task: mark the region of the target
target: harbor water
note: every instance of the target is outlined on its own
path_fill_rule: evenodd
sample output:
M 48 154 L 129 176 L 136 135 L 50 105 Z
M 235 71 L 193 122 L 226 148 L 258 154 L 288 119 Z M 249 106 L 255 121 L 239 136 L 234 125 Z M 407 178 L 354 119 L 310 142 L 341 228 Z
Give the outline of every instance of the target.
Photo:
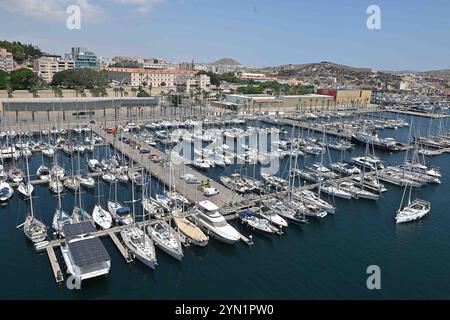
M 179 262 L 157 249 L 158 267 L 153 271 L 137 261 L 127 264 L 109 237 L 101 239 L 113 260 L 109 275 L 83 282 L 81 290 L 69 290 L 64 283 L 55 283 L 46 253 L 35 253 L 30 243 L 16 226 L 23 222 L 28 207 L 17 191 L 9 202 L 0 207 L 0 235 L 1 273 L 0 299 L 333 299 L 440 298 L 450 299 L 450 153 L 427 158 L 427 164 L 441 168 L 442 185 L 429 184 L 416 191 L 418 196 L 431 202 L 432 212 L 420 221 L 401 225 L 395 225 L 394 216 L 399 207 L 404 188 L 385 184 L 388 189 L 378 201 L 336 199 L 337 212 L 322 219 L 309 218 L 309 223 L 300 226 L 290 225 L 281 236 L 263 237 L 252 233 L 237 220 L 230 222 L 245 235 L 253 234 L 254 245 L 249 246 L 239 243 L 228 245 L 211 239 L 207 247 L 202 248 L 191 246 L 184 249 L 184 259 Z M 48 226 L 51 234 L 51 222 L 58 197 L 52 195 L 47 185 L 35 185 L 34 214 Z M 106 200 L 112 196 L 110 186 L 100 181 L 101 197 L 97 197 L 97 190 L 83 191 L 82 198 L 85 209 L 90 213 L 98 200 L 106 207 Z M 381 290 L 367 289 L 367 266 L 378 265 L 381 271 Z M 401 164 L 405 159 L 405 152 L 391 153 L 376 150 L 377 155 L 388 164 Z M 233 165 L 228 168 L 214 168 L 202 173 L 217 181 L 221 175 L 242 171 L 241 166 Z M 410 129 L 405 127 L 397 130 L 381 130 L 380 135 L 394 138 L 407 143 Z M 65 189 L 62 202 L 65 210 L 71 212 L 75 201 L 73 192 Z M 120 201 L 131 201 L 131 185 L 118 184 Z M 414 117 L 414 123 L 424 135 L 429 129 L 430 119 Z M 30 172 L 33 176 L 41 162 L 41 153 L 35 153 L 30 160 Z M 71 168 L 71 158 L 59 151 L 58 159 L 68 173 Z M 298 160 L 300 166 L 320 161 L 320 157 L 309 156 Z M 259 177 L 259 166 L 246 165 L 246 174 Z M 98 147 L 94 154 L 101 157 L 113 153 L 109 147 Z M 355 147 L 346 158 L 364 154 L 364 147 Z M 280 166 L 284 178 L 288 175 L 287 160 L 283 160 Z M 162 189 L 156 180 L 152 180 L 152 193 Z M 331 159 L 340 159 L 340 152 L 330 151 Z M 65 267 L 58 248 L 56 253 L 63 271 Z M 287 127 L 288 134 L 296 136 L 299 132 Z M 433 120 L 432 130 L 436 130 L 440 120 Z M 84 168 L 87 158 L 85 154 L 81 160 Z M 314 134 L 303 131 L 303 136 Z M 24 164 L 22 159 L 19 164 L 24 170 Z M 52 160 L 44 159 L 49 166 Z M 403 116 L 408 122 L 412 118 Z M 140 198 L 140 191 L 135 197 Z

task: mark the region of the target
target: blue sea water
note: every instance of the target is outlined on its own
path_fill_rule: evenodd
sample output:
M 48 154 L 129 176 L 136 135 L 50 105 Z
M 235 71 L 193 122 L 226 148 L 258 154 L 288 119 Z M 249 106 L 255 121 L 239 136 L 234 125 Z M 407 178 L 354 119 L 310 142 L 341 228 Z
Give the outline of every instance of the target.
M 213 240 L 204 248 L 189 247 L 184 250 L 185 256 L 180 263 L 157 249 L 158 267 L 152 271 L 137 261 L 127 265 L 109 238 L 101 239 L 113 260 L 109 276 L 83 282 L 82 290 L 70 290 L 54 281 L 47 255 L 35 253 L 21 231 L 15 228 L 24 220 L 27 206 L 17 193 L 9 203 L 0 207 L 0 243 L 1 265 L 0 299 L 257 299 L 338 299 L 431 298 L 450 299 L 450 153 L 427 158 L 427 164 L 440 167 L 443 176 L 441 185 L 428 185 L 418 190 L 418 196 L 432 202 L 432 213 L 416 223 L 396 225 L 394 218 L 402 197 L 403 188 L 386 184 L 389 190 L 377 201 L 336 199 L 337 213 L 322 219 L 309 219 L 309 224 L 289 227 L 282 236 L 269 238 L 253 235 L 254 245 L 250 247 L 240 243 L 230 246 Z M 35 214 L 50 226 L 57 199 L 45 185 L 36 185 L 35 190 Z M 366 270 L 369 265 L 378 265 L 381 270 L 381 290 L 368 290 L 366 284 L 367 276 Z M 399 164 L 404 161 L 405 153 L 376 152 L 386 163 Z M 90 212 L 98 200 L 96 191 L 85 191 L 82 198 L 86 210 Z M 382 136 L 393 136 L 404 142 L 408 140 L 409 128 L 381 131 Z M 241 170 L 237 165 L 226 169 L 214 168 L 207 173 L 211 178 Z M 63 207 L 70 213 L 74 203 L 73 192 L 64 190 Z M 119 185 L 120 200 L 131 200 L 131 186 Z M 422 135 L 428 131 L 430 120 L 416 117 L 413 123 L 421 128 Z M 30 163 L 30 171 L 33 175 L 41 162 L 40 154 L 34 154 Z M 101 182 L 101 202 L 105 205 L 110 193 L 110 187 Z M 60 152 L 59 157 L 68 171 L 71 167 L 70 158 Z M 319 157 L 299 158 L 299 165 L 320 161 Z M 358 147 L 346 156 L 363 155 L 365 148 Z M 232 221 L 233 225 L 245 234 L 250 234 L 238 221 Z M 154 180 L 151 187 L 155 193 L 161 186 Z M 101 147 L 98 152 L 104 154 L 112 152 L 106 147 Z M 340 152 L 331 151 L 331 158 L 339 159 Z M 286 164 L 281 163 L 282 175 L 287 176 Z M 431 130 L 436 131 L 439 123 L 434 119 Z M 63 260 L 58 249 L 56 253 L 63 268 Z M 248 166 L 248 174 L 253 173 L 253 166 Z

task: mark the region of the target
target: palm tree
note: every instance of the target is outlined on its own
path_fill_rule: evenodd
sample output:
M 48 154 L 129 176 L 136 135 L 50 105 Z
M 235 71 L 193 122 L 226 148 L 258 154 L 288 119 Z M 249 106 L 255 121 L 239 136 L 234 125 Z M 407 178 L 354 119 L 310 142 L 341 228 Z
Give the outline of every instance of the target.
M 30 89 L 31 94 L 32 92 L 33 98 L 39 97 L 38 92 L 38 88 L 36 86 L 32 86 Z
M 8 98 L 13 98 L 14 89 L 12 89 L 8 84 L 7 90 Z
M 51 89 L 53 93 L 56 98 L 59 96 L 58 88 L 59 90 L 59 88 L 55 86 L 51 86 L 53 87 Z
M 114 87 L 113 92 L 114 90 L 115 97 L 118 97 L 118 92 L 120 91 L 118 87 Z

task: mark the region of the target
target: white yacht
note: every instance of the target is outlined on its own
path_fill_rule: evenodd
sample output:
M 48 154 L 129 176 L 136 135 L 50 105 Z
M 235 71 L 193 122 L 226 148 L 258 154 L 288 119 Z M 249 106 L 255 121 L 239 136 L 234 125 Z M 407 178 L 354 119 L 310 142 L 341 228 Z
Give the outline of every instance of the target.
M 56 176 L 60 179 L 64 177 L 65 176 L 65 172 L 64 168 L 58 165 L 54 165 L 51 170 L 52 175 Z
M 199 169 L 206 170 L 210 168 L 211 166 L 211 162 L 205 159 L 202 159 L 198 158 L 200 159 L 196 159 L 192 162 L 192 166 L 193 166 Z
M 156 245 L 158 247 L 165 252 L 174 258 L 180 261 L 183 257 L 183 252 L 180 240 L 178 235 L 172 227 L 170 227 L 168 223 L 163 220 L 157 220 L 151 223 L 147 228 L 147 232 L 151 235 L 151 237 Z
M 53 193 L 58 194 L 60 194 L 63 190 L 64 187 L 63 184 L 58 178 L 51 176 L 50 180 L 49 181 L 49 187 Z
M 354 198 L 358 199 L 359 198 L 371 200 L 378 200 L 380 197 L 380 195 L 375 193 L 370 192 L 359 187 L 356 183 L 349 181 L 344 181 L 337 184 L 337 187 L 351 194 Z
M 103 209 L 100 204 L 96 204 L 94 208 L 92 213 L 92 217 L 94 221 L 99 227 L 103 229 L 107 229 L 111 228 L 112 224 L 112 217 L 109 212 Z
M 13 195 L 14 194 L 14 190 L 10 185 L 9 183 L 5 182 L 1 182 L 0 185 L 0 200 L 1 202 L 5 202 L 9 200 Z
M 157 261 L 153 242 L 147 234 L 143 230 L 136 226 L 132 225 L 121 231 L 120 233 L 124 243 L 127 247 L 137 259 L 152 269 L 156 269 Z
M 21 225 L 17 227 L 23 226 L 23 230 L 27 238 L 34 243 L 39 243 L 45 240 L 47 236 L 47 228 L 44 223 L 34 217 L 33 197 L 31 195 L 33 191 L 33 186 L 30 184 L 22 184 L 18 188 L 20 192 L 29 198 L 30 204 L 30 210 L 26 217 L 25 222 Z M 26 159 L 27 173 L 27 181 L 29 181 L 29 170 L 28 159 Z M 0 191 L 1 194 L 1 188 Z
M 321 192 L 331 195 L 334 197 L 336 197 L 349 200 L 350 199 L 352 198 L 352 195 L 349 193 L 339 188 L 328 182 L 326 182 L 324 183 L 318 187 Z
M 437 178 L 441 178 L 442 176 L 440 172 L 437 168 L 430 168 L 423 164 L 417 163 L 412 164 L 411 162 L 407 161 L 405 162 L 404 168 L 413 172 L 415 172 L 424 174 Z
M 287 221 L 280 216 L 267 206 L 262 206 L 257 209 L 255 213 L 259 216 L 263 218 L 268 220 L 268 221 L 276 226 L 281 227 L 287 227 L 288 225 Z
M 300 191 L 292 193 L 293 198 L 307 204 L 312 204 L 316 205 L 323 210 L 324 210 L 329 213 L 334 214 L 336 209 L 333 205 L 322 199 L 321 199 L 319 195 L 310 190 L 300 190 Z
M 42 149 L 42 154 L 47 157 L 52 158 L 55 154 L 55 150 L 54 148 L 50 146 L 47 146 Z
M 305 217 L 301 214 L 296 211 L 298 211 L 296 207 L 292 205 L 292 201 L 282 199 L 272 198 L 268 198 L 265 200 L 263 200 L 262 204 L 272 210 L 283 218 L 291 222 L 298 224 L 302 224 L 306 222 Z
M 352 179 L 357 182 L 363 184 L 363 187 L 367 189 L 378 193 L 385 192 L 387 191 L 387 188 L 385 188 L 384 184 L 380 183 L 378 177 L 374 176 L 365 175 L 364 177 L 358 176 L 353 177 Z
M 344 162 L 338 162 L 336 163 L 332 163 L 331 166 L 332 170 L 347 175 L 356 175 L 361 173 L 361 170 L 354 165 L 350 163 Z
M 69 176 L 71 177 L 67 177 L 64 182 L 64 186 L 73 191 L 77 191 L 80 187 L 80 183 L 79 179 L 75 176 Z
M 409 202 L 407 206 L 402 209 L 398 209 L 395 219 L 397 224 L 402 223 L 413 221 L 421 218 L 428 214 L 431 210 L 431 206 L 430 202 L 420 199 L 416 199 L 411 202 Z
M 49 168 L 43 165 L 41 165 L 37 170 L 36 174 L 39 179 L 45 181 L 49 181 L 51 176 L 51 173 Z
M 282 234 L 281 230 L 274 226 L 266 219 L 260 217 L 252 211 L 247 209 L 240 212 L 239 217 L 241 221 L 253 230 L 263 234 Z
M 232 244 L 238 241 L 241 237 L 240 233 L 226 221 L 224 217 L 218 212 L 219 208 L 215 204 L 208 200 L 204 200 L 199 202 L 196 213 L 194 217 L 196 221 L 199 226 L 206 230 L 209 235 L 225 243 Z
M 83 176 L 79 177 L 80 185 L 82 186 L 90 189 L 95 188 L 95 182 L 94 178 L 88 175 Z
M 129 225 L 133 223 L 133 220 L 130 208 L 122 205 L 117 201 L 108 201 L 108 210 L 111 215 L 115 221 L 121 224 L 125 225 Z
M 115 183 L 117 180 L 115 175 L 109 172 L 104 172 L 102 175 L 103 182 L 104 181 L 108 183 Z
M 384 166 L 379 158 L 367 156 L 362 156 L 360 157 L 353 157 L 352 160 L 355 164 L 372 171 L 376 170 L 380 170 L 384 168 Z
M 52 225 L 52 226 L 56 233 L 57 234 L 63 237 L 64 237 L 63 227 L 67 224 L 71 224 L 73 222 L 71 216 L 64 211 L 60 204 L 59 204 L 55 211 L 53 218 Z
M 9 179 L 14 183 L 19 183 L 23 181 L 23 171 L 16 167 L 14 167 L 10 169 L 8 173 Z
M 34 186 L 29 182 L 21 182 L 18 187 L 17 189 L 19 193 L 26 197 L 30 197 L 32 194 L 34 190 Z

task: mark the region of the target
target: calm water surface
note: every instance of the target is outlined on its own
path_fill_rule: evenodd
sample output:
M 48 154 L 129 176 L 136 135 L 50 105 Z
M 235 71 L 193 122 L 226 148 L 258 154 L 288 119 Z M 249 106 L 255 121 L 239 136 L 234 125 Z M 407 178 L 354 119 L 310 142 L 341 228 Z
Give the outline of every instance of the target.
M 254 234 L 254 245 L 250 247 L 240 243 L 231 246 L 212 240 L 206 248 L 189 247 L 184 250 L 185 256 L 180 264 L 157 249 L 158 267 L 153 271 L 136 262 L 127 265 L 109 238 L 102 239 L 112 259 L 112 267 L 107 278 L 92 279 L 83 283 L 83 290 L 69 290 L 63 285 L 55 284 L 46 253 L 36 254 L 22 232 L 15 227 L 24 220 L 26 205 L 17 193 L 8 204 L 0 207 L 0 250 L 2 261 L 0 268 L 2 279 L 0 286 L 0 298 L 15 299 L 27 298 L 38 299 L 179 299 L 301 299 L 353 298 L 360 299 L 383 298 L 450 298 L 450 154 L 427 158 L 427 163 L 441 168 L 443 176 L 442 185 L 429 185 L 419 190 L 419 196 L 432 202 L 432 213 L 417 223 L 395 225 L 394 216 L 401 200 L 403 189 L 387 184 L 388 190 L 379 201 L 336 199 L 337 213 L 320 220 L 311 219 L 309 224 L 301 226 L 290 226 L 281 237 L 264 238 Z M 47 185 L 35 186 L 35 213 L 50 227 L 57 198 L 51 194 Z M 97 191 L 83 192 L 84 207 L 90 212 L 98 200 L 105 204 L 110 195 L 109 186 L 101 183 L 101 198 L 96 197 Z M 366 267 L 374 264 L 381 267 L 381 290 L 371 291 L 366 288 Z M 399 164 L 404 160 L 404 153 L 376 152 L 386 163 Z M 394 136 L 403 141 L 407 140 L 409 128 L 381 131 L 382 136 Z M 207 174 L 214 179 L 241 169 L 237 165 L 226 169 L 211 169 Z M 73 192 L 64 190 L 63 207 L 70 213 L 74 203 Z M 131 200 L 131 186 L 119 185 L 120 200 Z M 414 122 L 424 133 L 429 131 L 429 119 L 415 118 Z M 40 154 L 32 156 L 30 172 L 34 174 L 41 163 Z M 59 157 L 68 171 L 71 167 L 70 158 L 61 153 Z M 299 158 L 299 165 L 310 164 L 321 158 Z M 357 147 L 347 157 L 364 154 L 364 149 Z M 110 154 L 109 148 L 104 147 L 95 152 L 101 155 Z M 245 234 L 250 234 L 235 220 L 232 224 Z M 286 176 L 288 171 L 284 161 L 281 165 L 282 175 Z M 161 186 L 154 180 L 151 187 L 155 193 Z M 341 153 L 331 151 L 331 158 L 339 159 Z M 432 121 L 432 130 L 437 130 L 440 121 Z M 247 172 L 252 175 L 254 166 L 247 166 Z M 63 260 L 58 249 L 57 255 L 63 268 Z M 259 176 L 259 167 L 254 170 Z M 80 161 L 85 164 L 86 156 Z

